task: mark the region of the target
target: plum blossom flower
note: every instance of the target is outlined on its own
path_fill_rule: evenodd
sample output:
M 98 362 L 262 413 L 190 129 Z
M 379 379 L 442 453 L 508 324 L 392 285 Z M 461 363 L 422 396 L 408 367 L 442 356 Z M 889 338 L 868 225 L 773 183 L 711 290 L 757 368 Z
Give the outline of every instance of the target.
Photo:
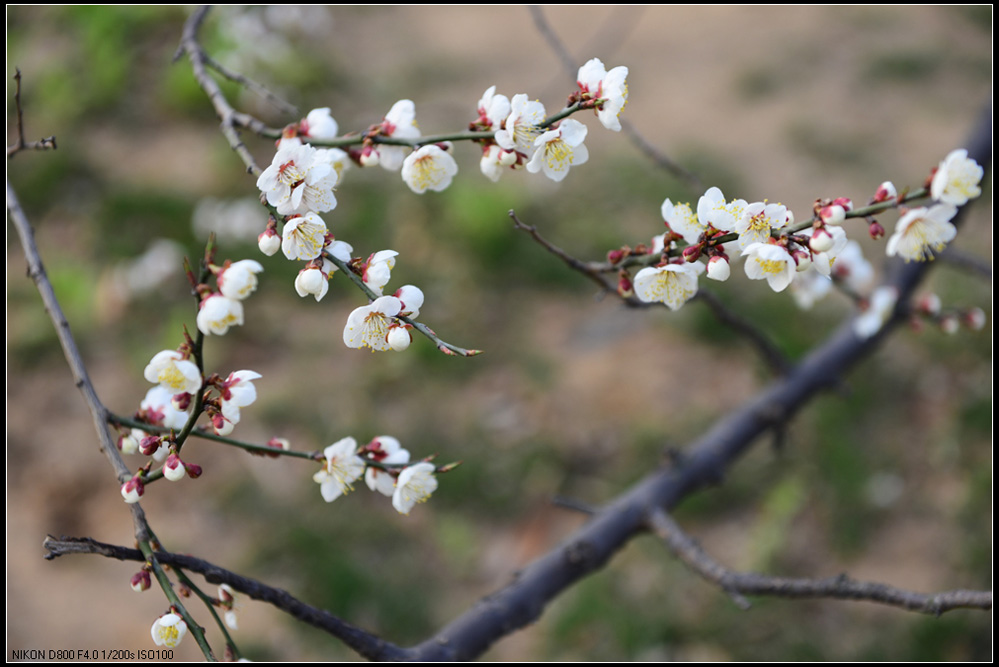
M 697 243 L 700 236 L 707 229 L 706 225 L 700 222 L 697 215 L 692 211 L 689 204 L 683 203 L 673 204 L 668 197 L 663 203 L 661 209 L 662 217 L 672 231 L 681 235 L 686 242 L 691 245 Z
M 256 274 L 263 271 L 263 267 L 256 260 L 246 259 L 231 264 L 220 272 L 217 278 L 217 284 L 222 295 L 231 299 L 244 300 L 255 291 L 258 285 Z
M 381 125 L 381 134 L 386 137 L 391 137 L 401 139 L 418 139 L 421 135 L 415 119 L 415 104 L 409 99 L 396 102 L 385 117 Z M 375 150 L 378 156 L 376 161 L 385 169 L 391 171 L 398 171 L 402 166 L 405 158 L 410 149 L 408 147 L 384 144 L 377 144 Z
M 293 217 L 287 221 L 283 229 L 282 251 L 289 260 L 310 260 L 318 257 L 321 253 L 325 243 L 325 237 L 328 232 L 326 224 L 318 214 L 310 211 L 306 215 Z
M 542 133 L 534 142 L 536 148 L 533 156 L 526 166 L 528 172 L 537 173 L 543 170 L 546 176 L 557 182 L 563 180 L 568 173 L 571 166 L 583 164 L 588 161 L 588 151 L 583 143 L 587 133 L 587 127 L 576 120 L 568 119 L 561 122 L 558 128 Z
M 504 127 L 496 132 L 495 139 L 500 146 L 508 151 L 517 151 L 526 155 L 532 150 L 536 140 L 543 131 L 539 126 L 546 116 L 545 109 L 542 103 L 538 101 L 529 101 L 527 94 L 516 94 L 511 101 L 511 114 L 505 119 Z
M 147 381 L 158 384 L 173 394 L 182 393 L 193 393 L 200 389 L 202 382 L 201 374 L 194 362 L 184 358 L 182 354 L 174 350 L 164 350 L 155 355 L 144 370 L 144 376 Z
M 839 226 L 826 226 L 823 231 L 828 235 L 828 244 L 824 243 L 819 245 L 828 245 L 827 249 L 821 252 L 811 252 L 811 260 L 816 270 L 823 276 L 830 276 L 833 263 L 835 259 L 842 251 L 846 246 L 848 242 L 847 234 L 843 228 Z M 813 230 L 804 231 L 805 236 L 811 234 L 813 239 L 817 232 Z M 811 247 L 811 240 L 808 245 Z
M 482 157 L 480 161 L 480 171 L 493 182 L 498 182 L 504 171 L 510 168 L 514 168 L 520 164 L 517 151 L 509 151 L 496 144 L 492 144 L 484 149 Z
M 403 162 L 401 175 L 405 183 L 416 193 L 422 194 L 428 189 L 438 192 L 445 190 L 451 184 L 453 177 L 458 172 L 458 166 L 451 154 L 434 144 L 424 146 L 408 155 Z
M 788 210 L 781 204 L 768 204 L 764 202 L 756 202 L 745 207 L 741 216 L 732 230 L 739 234 L 739 244 L 742 249 L 753 243 L 764 243 L 770 238 L 772 230 L 779 229 L 786 225 L 788 220 Z
M 313 295 L 318 303 L 327 294 L 329 287 L 329 279 L 328 275 L 318 268 L 311 266 L 300 271 L 294 283 L 296 291 L 301 298 L 309 295 Z
M 353 437 L 347 437 L 327 447 L 324 451 L 326 460 L 322 469 L 314 475 L 314 481 L 321 485 L 321 494 L 326 502 L 332 502 L 339 497 L 354 489 L 352 484 L 364 474 L 365 461 L 356 455 L 357 443 Z
M 485 91 L 477 106 L 477 110 L 479 115 L 479 120 L 486 129 L 486 131 L 495 131 L 500 129 L 504 121 L 511 114 L 511 102 L 505 95 L 499 94 L 495 94 L 496 86 L 492 86 Z
M 383 290 L 390 279 L 392 270 L 395 264 L 395 258 L 399 253 L 393 250 L 383 250 L 370 255 L 367 261 L 362 268 L 362 279 L 366 286 L 381 297 Z
M 721 190 L 716 187 L 710 187 L 698 201 L 697 210 L 697 218 L 701 225 L 712 225 L 715 229 L 728 232 L 734 231 L 737 223 L 742 219 L 745 210 L 748 205 L 745 200 L 739 199 L 727 203 Z
M 933 199 L 944 203 L 959 206 L 966 204 L 970 199 L 977 197 L 982 193 L 979 184 L 984 174 L 983 168 L 975 160 L 968 158 L 967 149 L 958 149 L 953 151 L 940 163 L 932 180 L 930 190 Z
M 706 269 L 706 276 L 711 279 L 722 282 L 727 281 L 730 276 L 731 272 L 730 264 L 726 256 L 713 256 L 708 261 Z
M 742 255 L 746 257 L 745 270 L 748 278 L 754 280 L 766 279 L 771 288 L 776 292 L 781 292 L 789 286 L 796 275 L 796 264 L 792 256 L 784 247 L 774 244 L 757 242 L 751 244 L 744 249 Z
M 314 139 L 318 139 L 322 140 L 335 138 L 338 134 L 338 124 L 331 115 L 331 111 L 329 107 L 312 109 L 299 125 L 299 135 Z
M 410 452 L 402 447 L 399 441 L 391 436 L 379 436 L 374 438 L 367 448 L 372 459 L 378 462 L 389 465 L 408 464 L 410 459 Z M 389 473 L 370 465 L 365 474 L 365 482 L 371 491 L 376 491 L 386 496 L 392 496 L 395 489 L 395 477 Z
M 672 310 L 677 310 L 681 307 L 698 292 L 698 275 L 704 271 L 704 265 L 698 262 L 693 263 L 669 264 L 659 267 L 648 267 L 643 269 L 636 274 L 633 282 L 636 295 L 644 302 L 662 302 Z
M 240 408 L 246 407 L 255 402 L 257 395 L 253 381 L 262 377 L 259 373 L 249 370 L 240 370 L 229 374 L 227 379 L 220 384 L 219 389 L 221 400 L 221 410 L 224 417 L 233 424 L 240 422 Z
M 408 515 L 415 504 L 425 502 L 438 487 L 438 482 L 434 475 L 436 468 L 431 462 L 421 462 L 404 469 L 399 475 L 392 498 L 393 507 L 402 514 Z
M 307 144 L 283 142 L 274 157 L 270 166 L 262 172 L 257 182 L 258 189 L 265 193 L 268 202 L 282 215 L 301 214 L 309 211 L 324 212 L 332 210 L 337 205 L 333 191 L 338 179 L 338 174 L 331 163 L 327 152 L 321 151 Z
M 942 251 L 946 244 L 956 236 L 956 227 L 950 222 L 957 212 L 956 206 L 946 203 L 935 205 L 931 208 L 922 207 L 909 210 L 898 220 L 894 233 L 887 243 L 886 252 L 889 257 L 899 255 L 907 261 L 922 261 L 933 258 L 935 252 Z
M 395 292 L 393 296 L 397 298 L 403 303 L 399 315 L 414 318 L 418 317 L 421 308 L 424 302 L 424 294 L 421 289 L 413 285 L 404 285 Z
M 833 263 L 831 275 L 837 280 L 841 281 L 851 290 L 858 293 L 866 292 L 874 278 L 874 270 L 871 264 L 865 258 L 860 244 L 851 239 L 836 256 Z
M 803 310 L 810 310 L 816 302 L 825 297 L 832 290 L 832 281 L 813 269 L 800 273 L 791 284 L 791 293 L 797 306 Z
M 350 315 L 344 330 L 343 338 L 347 347 L 354 348 L 368 347 L 373 350 L 384 351 L 392 348 L 387 339 L 389 329 L 395 318 L 401 311 L 402 303 L 399 299 L 393 296 L 382 296 L 368 305 L 355 309 Z
M 867 310 L 853 321 L 853 329 L 857 336 L 863 339 L 869 338 L 877 333 L 888 320 L 893 312 L 898 299 L 898 292 L 896 288 L 889 286 L 883 286 L 875 289 L 870 298 Z
M 186 623 L 179 615 L 171 612 L 159 617 L 152 626 L 151 633 L 153 640 L 157 646 L 166 646 L 169 648 L 176 648 L 180 643 L 188 630 Z
M 220 294 L 213 294 L 203 301 L 196 319 L 198 329 L 206 335 L 225 335 L 231 326 L 240 325 L 244 323 L 243 305 L 240 301 L 226 297 Z
M 628 90 L 626 79 L 629 71 L 627 67 L 619 66 L 607 72 L 601 60 L 594 57 L 578 70 L 577 82 L 581 90 L 600 100 L 596 106 L 598 118 L 605 128 L 615 131 L 621 131 L 619 116 L 628 102 Z
M 183 428 L 187 421 L 189 416 L 187 412 L 177 409 L 172 399 L 177 392 L 159 385 L 150 389 L 140 404 L 140 408 L 146 412 L 146 419 L 149 423 L 179 430 Z

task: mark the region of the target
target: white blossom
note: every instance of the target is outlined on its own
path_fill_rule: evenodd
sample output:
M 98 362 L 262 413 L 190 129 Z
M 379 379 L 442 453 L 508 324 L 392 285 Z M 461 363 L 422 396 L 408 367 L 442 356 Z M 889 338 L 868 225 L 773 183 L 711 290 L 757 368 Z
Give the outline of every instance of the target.
M 240 301 L 223 296 L 219 293 L 210 296 L 202 302 L 196 321 L 199 330 L 206 335 L 225 335 L 231 326 L 240 325 L 244 323 L 243 305 Z
M 598 118 L 605 128 L 615 131 L 621 131 L 619 116 L 626 105 L 628 100 L 628 90 L 626 79 L 629 71 L 627 67 L 619 66 L 607 72 L 601 60 L 593 58 L 578 70 L 577 82 L 581 90 L 588 93 L 593 97 L 601 100 L 596 106 Z
M 328 231 L 326 224 L 318 214 L 310 211 L 306 215 L 293 217 L 286 222 L 282 232 L 282 251 L 289 260 L 310 260 L 319 256 L 323 249 Z
M 161 385 L 149 389 L 139 408 L 147 412 L 147 418 L 153 419 L 152 423 L 177 430 L 183 429 L 190 415 L 185 411 L 178 410 L 174 405 L 172 399 L 176 393 L 194 393 L 192 392 L 176 392 Z
M 399 441 L 391 436 L 377 436 L 368 447 L 369 452 L 375 445 L 374 460 L 387 465 L 397 465 L 410 463 L 410 452 L 402 447 Z M 389 473 L 370 465 L 365 474 L 365 482 L 371 491 L 376 491 L 386 496 L 392 496 L 395 488 L 395 477 Z
M 481 120 L 488 124 L 488 129 L 494 131 L 499 130 L 505 119 L 511 114 L 511 102 L 505 95 L 499 94 L 495 94 L 496 86 L 492 86 L 485 91 L 477 106 L 477 110 Z
M 699 221 L 698 217 L 691 209 L 689 204 L 685 203 L 673 204 L 668 197 L 661 206 L 661 213 L 664 220 L 672 231 L 681 235 L 688 244 L 695 244 L 702 233 L 706 231 L 706 224 Z
M 389 282 L 391 275 L 391 271 L 394 267 L 396 259 L 399 253 L 393 250 L 384 250 L 371 254 L 362 268 L 362 280 L 367 287 L 380 296 L 382 295 L 385 285 Z
M 314 267 L 310 267 L 300 271 L 295 281 L 295 288 L 300 297 L 304 297 L 309 295 L 313 295 L 318 303 L 327 294 L 329 287 L 329 276 L 319 269 Z
M 421 135 L 415 119 L 415 104 L 409 99 L 396 102 L 385 117 L 382 124 L 382 133 L 387 137 L 402 139 L 418 139 Z M 377 162 L 385 169 L 391 171 L 397 171 L 402 167 L 405 157 L 410 151 L 410 147 L 384 144 L 377 144 L 376 149 L 378 156 Z
M 517 151 L 526 155 L 533 150 L 536 138 L 544 132 L 538 125 L 544 120 L 546 115 L 544 105 L 538 101 L 529 101 L 527 94 L 516 94 L 511 101 L 511 112 L 504 123 L 504 127 L 496 132 L 495 139 L 500 146 L 508 151 Z
M 307 144 L 297 144 L 290 142 L 283 142 L 270 164 L 261 174 L 257 182 L 258 188 L 265 193 L 268 202 L 282 215 L 302 214 L 309 211 L 324 212 L 332 210 L 337 205 L 333 191 L 339 175 L 331 163 L 328 153 L 318 150 Z
M 869 338 L 877 333 L 889 319 L 894 310 L 898 297 L 898 292 L 896 288 L 883 286 L 874 290 L 870 298 L 867 310 L 856 318 L 853 323 L 853 329 L 857 336 L 863 339 Z
M 301 135 L 313 139 L 318 139 L 322 140 L 335 138 L 338 134 L 338 124 L 335 119 L 331 116 L 331 111 L 329 107 L 314 109 L 308 113 L 307 117 L 300 123 L 299 131 Z
M 350 315 L 344 330 L 343 338 L 346 346 L 352 348 L 370 347 L 372 350 L 385 351 L 392 348 L 387 340 L 390 325 L 394 322 L 394 318 L 401 312 L 402 302 L 394 296 L 384 296 L 377 299 L 367 306 L 363 306 L 354 310 Z
M 739 242 L 740 248 L 744 249 L 752 243 L 765 243 L 771 236 L 771 231 L 782 228 L 787 223 L 788 215 L 787 208 L 779 204 L 768 204 L 763 201 L 747 205 L 743 210 L 742 215 L 735 224 L 733 231 L 739 234 Z
M 985 171 L 975 160 L 968 158 L 966 149 L 958 149 L 951 152 L 939 165 L 933 177 L 930 188 L 932 198 L 943 203 L 961 206 L 971 199 L 979 196 L 981 192 L 979 184 L 983 177 Z
M 588 151 L 583 143 L 587 133 L 587 127 L 576 120 L 568 119 L 561 122 L 557 129 L 545 132 L 535 139 L 535 153 L 526 166 L 527 170 L 533 174 L 543 170 L 545 175 L 557 182 L 563 180 L 568 173 L 571 166 L 583 164 L 588 161 Z
M 956 227 L 950 222 L 957 212 L 956 206 L 949 204 L 938 204 L 931 208 L 921 207 L 910 210 L 898 220 L 894 233 L 887 243 L 886 251 L 888 256 L 901 256 L 907 261 L 922 261 L 934 258 L 934 253 L 942 251 L 947 243 L 956 236 Z
M 681 307 L 698 292 L 698 275 L 704 271 L 704 265 L 698 262 L 693 263 L 669 264 L 659 267 L 648 267 L 643 269 L 636 274 L 633 282 L 635 293 L 643 302 L 662 302 L 672 310 L 677 310 Z
M 781 292 L 789 286 L 796 275 L 796 265 L 794 259 L 786 249 L 777 245 L 766 243 L 753 243 L 744 249 L 742 254 L 745 258 L 745 270 L 748 278 L 754 280 L 766 279 L 771 288 L 776 292 Z
M 438 487 L 438 482 L 434 475 L 435 467 L 431 462 L 421 462 L 406 468 L 400 473 L 396 483 L 392 501 L 395 509 L 402 514 L 408 515 L 415 504 L 425 502 Z
M 249 259 L 233 262 L 220 272 L 217 278 L 217 284 L 222 295 L 232 299 L 244 300 L 255 291 L 258 285 L 258 280 L 256 274 L 262 272 L 263 268 L 259 262 Z
M 324 449 L 325 462 L 322 469 L 314 474 L 314 481 L 321 485 L 321 494 L 326 502 L 332 502 L 353 489 L 353 483 L 364 473 L 365 461 L 356 455 L 357 443 L 353 437 L 346 437 Z
M 240 408 L 246 407 L 255 402 L 257 395 L 253 381 L 262 377 L 259 373 L 249 370 L 240 370 L 230 374 L 226 380 L 222 382 L 219 388 L 221 400 L 221 410 L 224 417 L 233 424 L 238 423 L 240 419 Z
M 442 191 L 450 185 L 454 176 L 458 170 L 457 164 L 451 154 L 434 144 L 424 146 L 408 155 L 403 163 L 401 175 L 405 183 L 416 193 L 422 194 L 428 189 L 438 192 Z
M 739 199 L 727 203 L 721 190 L 716 187 L 710 187 L 699 200 L 697 207 L 697 218 L 700 224 L 713 226 L 717 230 L 729 232 L 734 231 L 737 223 L 742 219 L 745 209 L 748 205 L 745 200 Z
M 165 646 L 169 648 L 176 648 L 186 634 L 188 630 L 186 623 L 179 615 L 171 612 L 159 617 L 152 626 L 151 633 L 153 640 L 157 646 Z
M 183 358 L 183 355 L 175 350 L 164 350 L 155 355 L 144 370 L 144 377 L 148 382 L 156 383 L 173 394 L 182 393 L 193 393 L 200 389 L 202 382 L 201 374 L 194 362 Z

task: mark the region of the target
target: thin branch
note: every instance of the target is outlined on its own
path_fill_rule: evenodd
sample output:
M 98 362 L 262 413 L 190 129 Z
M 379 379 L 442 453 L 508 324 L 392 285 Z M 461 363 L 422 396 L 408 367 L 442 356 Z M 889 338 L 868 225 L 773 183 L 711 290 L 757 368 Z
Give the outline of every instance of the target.
M 297 599 L 284 590 L 272 587 L 250 578 L 242 576 L 195 557 L 161 551 L 154 553 L 159 562 L 202 575 L 209 583 L 218 584 L 224 583 L 253 599 L 269 603 L 299 620 L 335 636 L 364 657 L 374 660 L 403 660 L 408 658 L 405 651 L 399 647 L 340 619 L 326 611 L 309 605 Z M 50 536 L 42 543 L 48 554 L 44 557 L 50 560 L 63 555 L 78 554 L 94 554 L 125 561 L 145 561 L 146 557 L 138 550 L 99 542 L 89 538 L 68 538 L 56 539 Z
M 16 87 L 14 99 L 15 103 L 17 122 L 17 140 L 14 145 L 7 147 L 7 157 L 12 158 L 19 152 L 23 150 L 55 150 L 57 149 L 55 136 L 46 137 L 34 142 L 26 142 L 23 119 L 23 114 L 21 102 L 21 73 L 18 67 L 14 76 L 16 83 Z
M 747 339 L 760 355 L 764 362 L 769 366 L 773 373 L 779 376 L 785 375 L 792 369 L 792 364 L 776 345 L 759 329 L 749 321 L 730 309 L 713 293 L 700 288 L 694 298 L 706 304 L 711 311 L 719 321 Z
M 670 550 L 693 571 L 708 581 L 716 584 L 729 593 L 741 608 L 747 609 L 750 603 L 742 595 L 756 595 L 792 598 L 827 598 L 869 601 L 936 616 L 955 609 L 966 608 L 988 610 L 992 609 L 992 593 L 987 591 L 955 590 L 932 594 L 923 594 L 897 588 L 881 583 L 856 581 L 843 574 L 822 579 L 790 578 L 771 576 L 754 573 L 741 573 L 730 570 L 711 557 L 662 509 L 656 508 L 649 512 L 648 521 L 650 529 L 661 538 Z
M 657 166 L 665 170 L 685 183 L 692 191 L 699 192 L 704 190 L 701 180 L 694 174 L 683 167 L 656 148 L 641 135 L 631 122 L 621 117 L 620 122 L 623 129 L 633 144 Z M 529 9 L 537 30 L 555 53 L 567 74 L 575 82 L 579 66 L 558 37 L 539 6 L 531 5 Z
M 216 71 L 225 78 L 242 85 L 258 94 L 269 101 L 281 110 L 289 114 L 296 115 L 300 112 L 296 106 L 284 100 L 261 84 L 260 84 L 246 76 L 229 69 L 214 59 L 209 54 L 204 54 L 205 64 Z
M 991 281 L 992 277 L 992 266 L 986 259 L 958 249 L 953 247 L 948 247 L 945 251 L 938 256 L 939 260 L 945 262 L 950 265 L 957 267 Z

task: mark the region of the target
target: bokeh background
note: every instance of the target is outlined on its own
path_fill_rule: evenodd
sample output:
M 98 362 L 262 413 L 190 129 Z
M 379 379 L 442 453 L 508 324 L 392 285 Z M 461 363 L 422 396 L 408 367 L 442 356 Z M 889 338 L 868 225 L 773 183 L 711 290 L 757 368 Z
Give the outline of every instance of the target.
M 421 338 L 405 353 L 372 354 L 344 348 L 341 327 L 363 298 L 339 276 L 320 305 L 293 293 L 297 264 L 260 256 L 254 240 L 266 221 L 252 180 L 227 146 L 186 62 L 170 64 L 188 8 L 8 7 L 8 144 L 13 140 L 13 67 L 21 67 L 28 140 L 56 134 L 59 151 L 19 155 L 7 165 L 99 394 L 111 410 L 130 415 L 148 388 L 141 371 L 155 352 L 176 346 L 196 315 L 176 258 L 198 255 L 210 230 L 218 234 L 222 257 L 259 259 L 266 268 L 259 291 L 246 305 L 246 325 L 207 344 L 208 367 L 223 373 L 248 367 L 264 375 L 235 435 L 256 442 L 283 435 L 301 450 L 320 449 L 341 438 L 395 434 L 411 452 L 464 461 L 428 503 L 404 518 L 364 488 L 328 506 L 319 496 L 310 463 L 258 459 L 202 440 L 191 443 L 186 457 L 206 468 L 201 480 L 151 486 L 143 504 L 164 544 L 278 586 L 400 644 L 421 640 L 580 526 L 582 518 L 549 502 L 556 493 L 596 505 L 609 500 L 767 383 L 769 376 L 751 349 L 694 302 L 679 312 L 627 310 L 510 228 L 509 208 L 577 257 L 600 259 L 609 248 L 646 241 L 662 231 L 662 199 L 695 202 L 700 194 L 656 167 L 627 140 L 586 116 L 590 160 L 560 184 L 519 171 L 493 185 L 478 172 L 478 148 L 457 145 L 458 177 L 446 193 L 414 196 L 396 175 L 377 169 L 345 175 L 329 225 L 361 255 L 389 247 L 402 252 L 391 284 L 418 283 L 428 295 L 421 319 L 452 343 L 487 351 L 473 360 L 446 358 Z M 781 201 L 804 218 L 816 197 L 867 199 L 882 180 L 918 187 L 934 165 L 962 141 L 992 90 L 991 7 L 560 7 L 543 10 L 574 58 L 630 67 L 627 117 L 652 144 L 730 196 Z M 992 412 L 991 281 L 943 263 L 925 285 L 952 307 L 983 306 L 991 323 L 981 332 L 900 331 L 847 379 L 849 393 L 821 397 L 796 418 L 781 452 L 762 443 L 733 469 L 723 485 L 688 499 L 676 515 L 715 557 L 731 566 L 793 576 L 851 575 L 921 591 L 992 587 Z M 137 595 L 127 585 L 135 566 L 93 557 L 42 560 L 44 535 L 73 535 L 132 545 L 128 516 L 9 226 L 7 264 L 7 639 L 10 649 L 153 648 L 147 629 L 167 605 L 158 591 Z M 343 131 L 365 129 L 401 98 L 413 99 L 424 134 L 464 129 L 487 86 L 540 99 L 553 112 L 574 86 L 523 7 L 256 7 L 215 10 L 201 34 L 212 55 L 307 110 L 328 105 Z M 499 642 L 485 657 L 495 660 L 965 660 L 991 657 L 991 614 L 958 610 L 936 619 L 859 602 L 758 600 L 747 613 L 684 569 L 653 538 L 639 538 L 603 569 L 557 599 L 536 624 Z M 743 279 L 737 264 L 730 282 L 709 287 L 797 357 L 828 334 L 851 309 L 848 300 L 834 294 L 805 314 L 788 297 Z M 237 642 L 253 660 L 354 659 L 338 642 L 261 604 L 242 600 Z M 982 197 L 954 245 L 992 264 L 991 172 Z M 224 83 L 230 101 L 277 127 L 294 120 L 254 94 Z M 272 142 L 244 136 L 260 164 L 270 163 Z M 884 245 L 865 241 L 868 257 L 879 266 Z M 199 660 L 197 646 L 187 640 L 176 655 Z

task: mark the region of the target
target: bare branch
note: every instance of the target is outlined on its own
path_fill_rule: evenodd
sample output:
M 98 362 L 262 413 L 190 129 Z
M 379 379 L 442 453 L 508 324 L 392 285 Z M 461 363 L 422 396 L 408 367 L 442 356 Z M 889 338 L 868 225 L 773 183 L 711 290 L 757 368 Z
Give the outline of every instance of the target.
M 657 166 L 665 170 L 682 181 L 694 191 L 699 192 L 704 190 L 701 180 L 695 175 L 681 166 L 656 148 L 641 135 L 631 122 L 623 117 L 620 122 L 623 129 L 633 144 Z M 580 64 L 575 61 L 555 32 L 553 28 L 546 18 L 540 6 L 530 5 L 529 9 L 537 30 L 555 53 L 569 77 L 574 81 Z
M 724 305 L 717 295 L 702 288 L 698 290 L 694 298 L 706 304 L 719 321 L 747 339 L 755 348 L 763 360 L 777 376 L 786 375 L 793 365 L 775 344 L 760 330 L 747 320 Z
M 21 73 L 18 67 L 15 74 L 16 88 L 14 97 L 17 120 L 17 140 L 14 145 L 7 147 L 7 157 L 12 158 L 19 152 L 23 150 L 55 150 L 57 149 L 55 136 L 46 137 L 34 142 L 26 142 L 23 121 L 23 114 L 20 95 L 21 95 Z
M 281 110 L 292 115 L 297 115 L 299 112 L 296 106 L 284 100 L 262 85 L 239 73 L 230 70 L 207 54 L 204 54 L 205 64 L 215 70 L 224 77 L 232 81 L 240 84 L 262 96 Z
M 408 658 L 404 650 L 397 646 L 340 619 L 328 612 L 302 602 L 285 591 L 237 574 L 201 559 L 190 556 L 161 551 L 156 551 L 155 556 L 160 563 L 200 574 L 211 584 L 224 583 L 254 599 L 269 603 L 299 620 L 335 636 L 364 657 L 374 660 L 403 660 Z M 90 538 L 68 538 L 56 539 L 50 536 L 42 544 L 49 552 L 44 558 L 51 559 L 68 554 L 95 554 L 120 560 L 143 562 L 147 559 L 140 550 L 98 542 Z
M 701 577 L 716 584 L 732 596 L 741 609 L 749 609 L 750 603 L 742 595 L 760 595 L 791 598 L 827 598 L 871 601 L 908 610 L 937 616 L 945 612 L 961 608 L 990 610 L 992 606 L 992 593 L 987 591 L 955 590 L 932 594 L 923 594 L 900 589 L 880 583 L 855 581 L 844 574 L 823 579 L 789 578 L 750 573 L 739 573 L 728 569 L 710 556 L 662 509 L 657 508 L 650 511 L 648 519 L 650 528 L 676 556 Z

